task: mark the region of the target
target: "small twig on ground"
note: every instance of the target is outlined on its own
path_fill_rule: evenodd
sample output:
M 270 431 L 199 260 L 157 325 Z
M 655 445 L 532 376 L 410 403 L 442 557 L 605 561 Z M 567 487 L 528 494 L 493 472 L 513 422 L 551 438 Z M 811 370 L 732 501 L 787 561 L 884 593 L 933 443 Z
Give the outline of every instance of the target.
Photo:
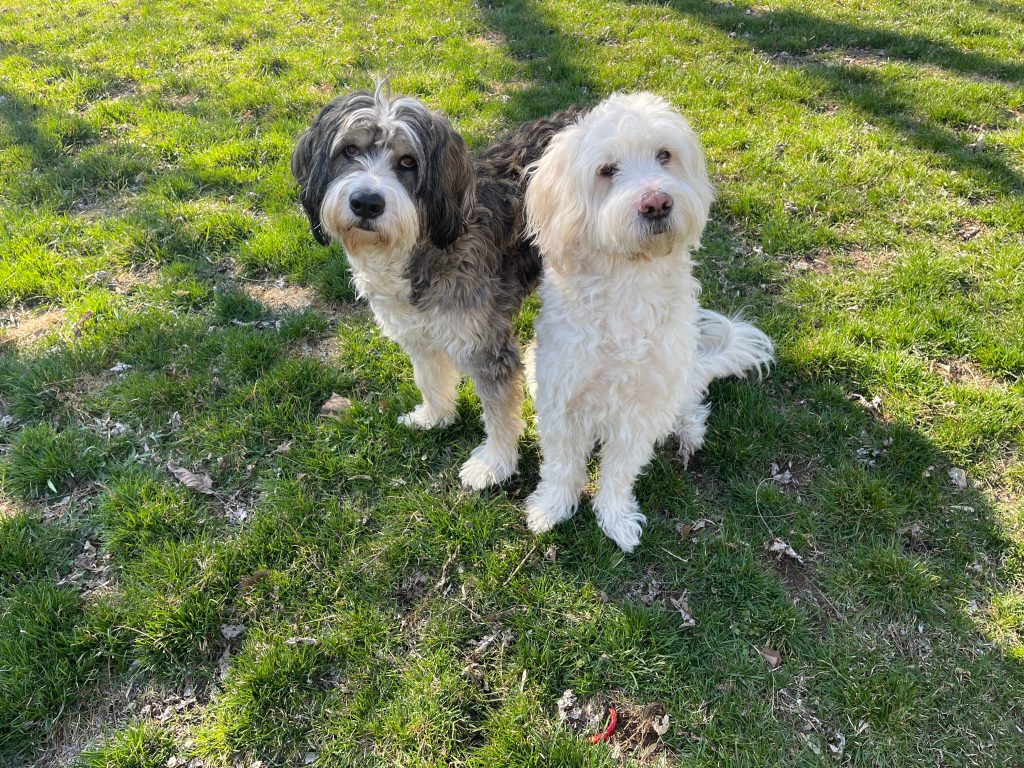
M 537 550 L 537 546 L 535 543 L 506 578 L 502 585 L 503 587 L 508 585 L 521 569 L 527 561 Z

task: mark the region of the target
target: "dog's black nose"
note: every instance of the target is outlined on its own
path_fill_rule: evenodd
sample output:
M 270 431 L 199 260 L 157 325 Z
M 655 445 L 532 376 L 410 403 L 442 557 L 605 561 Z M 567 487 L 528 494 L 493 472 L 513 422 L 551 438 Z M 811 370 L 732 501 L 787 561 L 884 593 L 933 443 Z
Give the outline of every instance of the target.
M 372 219 L 378 217 L 383 213 L 385 206 L 385 202 L 383 196 L 376 192 L 364 189 L 355 191 L 350 197 L 350 208 L 357 216 L 367 219 Z

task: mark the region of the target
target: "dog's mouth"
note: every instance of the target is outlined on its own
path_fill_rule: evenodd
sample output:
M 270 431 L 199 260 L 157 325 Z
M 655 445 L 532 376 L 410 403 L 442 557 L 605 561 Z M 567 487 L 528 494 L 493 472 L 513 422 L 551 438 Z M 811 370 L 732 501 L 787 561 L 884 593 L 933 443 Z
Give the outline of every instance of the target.
M 672 230 L 672 223 L 668 217 L 646 221 L 645 234 L 652 237 L 668 233 Z
M 343 240 L 349 248 L 363 248 L 389 245 L 389 238 L 377 228 L 375 221 L 364 218 L 359 218 L 351 223 L 346 229 Z M 376 236 L 370 238 L 366 235 Z
M 669 254 L 672 250 L 674 226 L 668 218 L 664 218 L 651 221 L 644 221 L 640 233 L 639 241 L 640 249 L 631 253 L 629 257 L 630 261 L 650 261 L 655 258 Z

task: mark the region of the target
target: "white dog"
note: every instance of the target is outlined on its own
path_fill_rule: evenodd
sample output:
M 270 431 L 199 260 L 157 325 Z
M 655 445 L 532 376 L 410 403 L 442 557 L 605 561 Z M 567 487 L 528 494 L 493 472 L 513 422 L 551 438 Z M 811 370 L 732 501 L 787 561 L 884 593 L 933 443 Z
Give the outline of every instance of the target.
M 699 308 L 699 284 L 692 274 L 691 253 L 698 248 L 714 196 L 699 140 L 688 124 L 665 100 L 647 93 L 612 96 L 555 137 L 532 169 L 526 196 L 528 229 L 543 254 L 542 309 L 535 324 L 536 346 L 528 375 L 535 402 L 542 458 L 540 485 L 527 501 L 527 526 L 537 534 L 572 516 L 587 480 L 587 460 L 596 442 L 600 442 L 600 477 L 593 503 L 600 528 L 627 553 L 638 544 L 645 519 L 633 494 L 634 480 L 652 457 L 656 444 L 675 430 L 686 457 L 702 445 L 708 408 L 703 399 L 712 379 L 764 369 L 772 360 L 772 342 L 753 325 Z

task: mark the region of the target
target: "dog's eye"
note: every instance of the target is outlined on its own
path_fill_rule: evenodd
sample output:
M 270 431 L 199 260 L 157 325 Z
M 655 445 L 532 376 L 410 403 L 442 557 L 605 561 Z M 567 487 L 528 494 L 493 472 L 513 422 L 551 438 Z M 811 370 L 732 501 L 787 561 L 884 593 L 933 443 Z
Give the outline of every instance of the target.
M 663 149 L 657 153 L 656 159 L 660 164 L 665 165 L 670 161 L 672 157 L 671 153 L 667 150 Z
M 405 155 L 398 159 L 398 164 L 401 169 L 410 170 L 415 169 L 417 165 L 416 160 L 412 155 Z
M 615 175 L 618 170 L 618 165 L 611 163 L 600 166 L 598 170 L 598 175 L 602 177 L 609 178 Z
M 353 144 L 348 144 L 343 149 L 343 154 L 349 158 L 353 158 L 359 154 L 359 148 Z

